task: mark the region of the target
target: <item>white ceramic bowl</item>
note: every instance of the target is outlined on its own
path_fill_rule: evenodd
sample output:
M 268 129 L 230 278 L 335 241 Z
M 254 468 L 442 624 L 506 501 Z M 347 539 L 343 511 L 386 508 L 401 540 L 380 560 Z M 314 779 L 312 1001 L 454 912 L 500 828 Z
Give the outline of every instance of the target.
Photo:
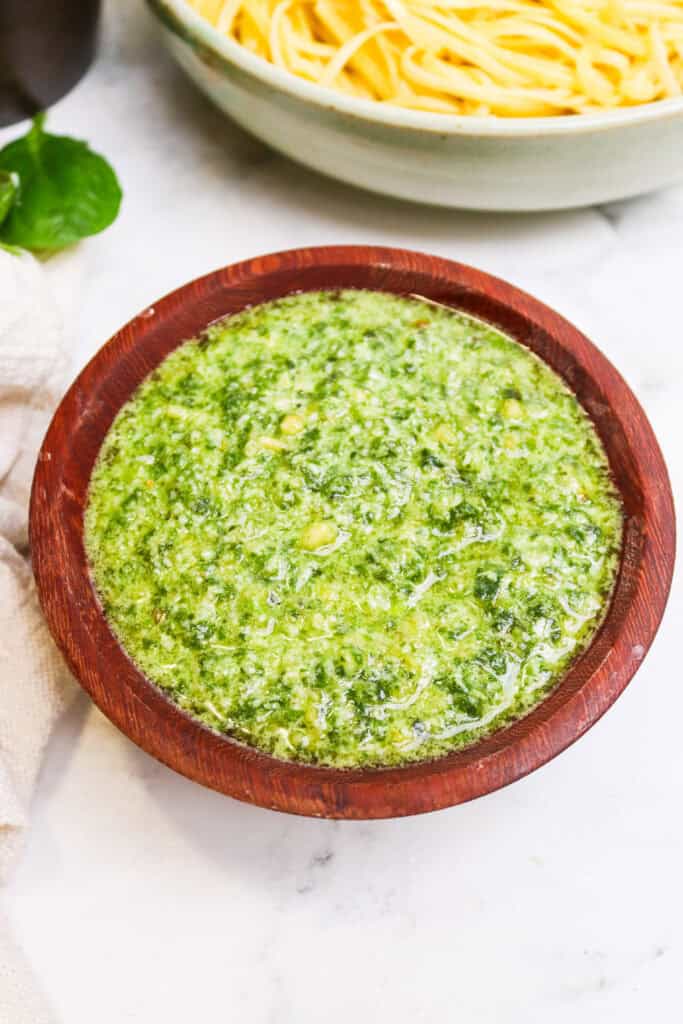
M 616 200 L 665 186 L 683 178 L 683 98 L 597 114 L 568 117 L 492 119 L 417 112 L 348 97 L 307 82 L 265 62 L 218 32 L 183 0 L 147 0 L 162 25 L 163 38 L 179 64 L 216 105 L 254 135 L 294 159 L 324 173 L 360 187 L 406 199 L 452 207 L 505 211 L 528 211 L 568 208 Z

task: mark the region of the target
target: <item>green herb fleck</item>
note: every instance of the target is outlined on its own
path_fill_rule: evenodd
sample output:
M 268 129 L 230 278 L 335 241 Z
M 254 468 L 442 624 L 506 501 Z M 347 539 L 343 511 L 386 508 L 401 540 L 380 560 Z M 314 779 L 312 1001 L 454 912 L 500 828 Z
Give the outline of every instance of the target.
M 395 764 L 442 755 L 512 721 L 543 698 L 594 634 L 612 586 L 621 534 L 621 511 L 604 452 L 587 416 L 559 378 L 529 351 L 485 324 L 414 300 L 366 291 L 300 294 L 249 309 L 209 328 L 202 342 L 182 344 L 147 379 L 115 420 L 93 471 L 86 514 L 86 547 L 109 623 L 147 676 L 207 726 L 286 759 L 346 767 Z M 508 446 L 508 419 L 514 421 L 520 444 Z

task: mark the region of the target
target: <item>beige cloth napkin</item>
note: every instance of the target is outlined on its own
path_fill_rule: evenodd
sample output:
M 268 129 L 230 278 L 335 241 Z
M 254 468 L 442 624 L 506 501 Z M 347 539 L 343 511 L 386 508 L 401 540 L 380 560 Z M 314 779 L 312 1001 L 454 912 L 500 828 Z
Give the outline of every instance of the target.
M 37 451 L 50 418 L 62 392 L 68 367 L 63 325 L 64 313 L 56 297 L 72 292 L 77 258 L 73 253 L 44 267 L 29 256 L 14 256 L 0 248 L 0 882 L 5 881 L 20 852 L 28 820 L 30 802 L 42 756 L 51 729 L 73 685 L 42 619 L 27 558 L 27 513 L 31 479 Z M 5 1024 L 46 1024 L 54 1019 L 38 991 L 24 958 L 11 938 L 0 907 L 0 1023 Z

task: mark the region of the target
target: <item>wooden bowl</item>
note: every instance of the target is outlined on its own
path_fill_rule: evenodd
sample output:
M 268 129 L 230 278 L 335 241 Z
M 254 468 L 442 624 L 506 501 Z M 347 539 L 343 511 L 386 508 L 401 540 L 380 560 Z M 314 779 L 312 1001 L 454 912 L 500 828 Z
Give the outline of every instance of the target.
M 496 278 L 456 263 L 407 251 L 367 247 L 334 247 L 297 250 L 261 257 L 216 271 L 175 291 L 131 321 L 99 351 L 75 381 L 59 406 L 41 449 L 34 478 L 30 512 L 30 533 L 34 570 L 42 606 L 53 635 L 74 674 L 105 714 L 139 746 L 182 774 L 233 797 L 273 809 L 314 816 L 363 819 L 415 814 L 457 804 L 504 786 L 542 765 L 582 735 L 619 696 L 644 658 L 662 617 L 673 573 L 675 538 L 673 503 L 666 468 L 654 434 L 637 400 L 610 362 L 573 326 L 535 299 Z M 427 297 L 492 323 L 535 352 L 564 378 L 592 419 L 606 449 L 625 512 L 625 533 L 617 582 L 606 618 L 588 649 L 576 659 L 554 691 L 528 715 L 473 746 L 435 760 L 387 769 L 340 770 L 281 761 L 207 729 L 175 706 L 127 657 L 109 628 L 90 577 L 83 540 L 84 511 L 91 472 L 104 437 L 118 411 L 141 382 L 174 348 L 222 316 L 293 291 L 358 287 Z

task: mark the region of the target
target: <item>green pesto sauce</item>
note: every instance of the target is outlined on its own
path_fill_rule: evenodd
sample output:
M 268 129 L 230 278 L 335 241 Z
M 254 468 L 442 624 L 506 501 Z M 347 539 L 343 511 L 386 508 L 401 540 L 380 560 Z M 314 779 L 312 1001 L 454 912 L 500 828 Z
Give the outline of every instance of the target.
M 106 438 L 92 476 L 86 519 L 86 544 L 95 582 L 109 622 L 132 659 L 178 705 L 210 727 L 282 758 L 337 766 L 388 765 L 429 758 L 463 746 L 525 712 L 547 694 L 599 625 L 614 581 L 623 520 L 602 447 L 585 413 L 558 377 L 533 354 L 487 325 L 426 302 L 364 291 L 301 294 L 262 305 L 215 325 L 171 354 L 122 409 Z

